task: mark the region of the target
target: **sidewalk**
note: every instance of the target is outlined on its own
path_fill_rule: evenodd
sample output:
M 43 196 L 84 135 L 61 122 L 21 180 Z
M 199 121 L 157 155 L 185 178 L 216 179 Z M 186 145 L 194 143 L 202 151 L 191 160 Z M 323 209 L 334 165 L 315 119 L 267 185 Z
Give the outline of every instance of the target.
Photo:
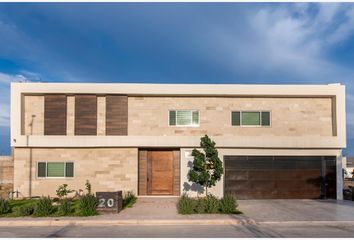
M 0 226 L 62 226 L 69 225 L 92 226 L 137 225 L 236 225 L 255 224 L 255 221 L 246 217 L 242 214 L 238 215 L 212 214 L 204 214 L 182 215 L 178 214 L 176 208 L 177 198 L 166 198 L 140 197 L 137 202 L 133 207 L 124 210 L 118 214 L 106 214 L 89 217 L 63 217 L 41 218 L 24 217 L 18 218 L 0 218 Z
M 106 214 L 90 217 L 62 217 L 40 218 L 25 217 L 19 218 L 0 218 L 0 226 L 64 226 L 68 225 L 87 226 L 104 226 L 135 225 L 238 225 L 273 224 L 295 224 L 327 225 L 340 223 L 354 225 L 354 202 L 348 201 L 324 200 L 240 200 L 238 209 L 244 213 L 237 215 L 213 214 L 203 214 L 181 215 L 177 213 L 176 205 L 178 198 L 166 197 L 139 197 L 136 204 L 131 208 L 126 209 L 118 214 Z

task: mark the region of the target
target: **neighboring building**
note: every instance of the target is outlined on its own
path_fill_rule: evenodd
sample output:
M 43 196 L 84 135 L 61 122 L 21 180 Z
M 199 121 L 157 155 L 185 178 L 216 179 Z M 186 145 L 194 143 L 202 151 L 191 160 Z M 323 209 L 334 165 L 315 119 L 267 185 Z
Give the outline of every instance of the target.
M 11 83 L 11 142 L 14 154 L 14 191 L 19 191 L 21 196 L 55 195 L 55 191 L 60 184 L 67 183 L 71 189 L 83 189 L 86 179 L 90 180 L 94 191 L 132 190 L 139 195 L 179 195 L 186 191 L 192 196 L 203 191 L 200 187 L 188 182 L 187 174 L 192 162 L 191 150 L 199 146 L 201 136 L 207 134 L 216 142 L 220 158 L 224 161 L 225 175 L 210 192 L 218 196 L 228 193 L 235 194 L 238 199 L 267 198 L 342 198 L 342 149 L 346 147 L 345 96 L 345 87 L 339 84 L 321 85 L 245 85 L 175 84 L 77 84 L 55 83 Z
M 345 172 L 344 177 L 347 178 L 353 178 L 354 166 L 354 157 L 343 157 L 343 167 L 345 170 Z
M 0 156 L 0 198 L 5 198 L 9 197 L 13 190 L 13 182 L 14 164 L 13 160 L 11 156 Z

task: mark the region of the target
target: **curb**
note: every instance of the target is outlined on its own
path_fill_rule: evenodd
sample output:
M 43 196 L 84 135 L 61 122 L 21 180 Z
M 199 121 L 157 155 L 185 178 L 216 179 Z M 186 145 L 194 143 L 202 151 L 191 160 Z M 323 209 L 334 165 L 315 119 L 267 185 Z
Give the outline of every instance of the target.
M 257 223 L 253 220 L 247 220 L 225 219 L 221 220 L 221 219 L 208 220 L 202 219 L 185 220 L 161 219 L 155 220 L 151 219 L 133 220 L 66 220 L 54 219 L 52 220 L 37 220 L 33 221 L 25 220 L 20 220 L 0 221 L 0 227 L 17 227 L 30 226 L 34 227 L 39 226 L 64 226 L 68 225 L 83 226 L 102 226 L 141 225 L 253 225 Z
M 343 224 L 347 224 L 354 225 L 354 221 L 347 220 L 349 221 L 343 220 L 336 221 L 336 220 L 331 221 L 325 220 L 322 221 L 320 220 L 311 221 L 313 220 L 305 220 L 303 221 L 264 221 L 258 221 L 257 224 L 276 224 L 280 225 L 283 224 L 302 225 L 306 224 L 311 225 L 324 225 L 324 224 L 328 225 Z

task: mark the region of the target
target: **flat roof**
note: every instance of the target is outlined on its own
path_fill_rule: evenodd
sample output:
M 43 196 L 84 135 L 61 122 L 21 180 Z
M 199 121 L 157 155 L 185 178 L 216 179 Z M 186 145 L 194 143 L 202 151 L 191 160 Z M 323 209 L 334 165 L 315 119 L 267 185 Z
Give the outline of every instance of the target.
M 115 94 L 138 95 L 169 95 L 192 96 L 235 96 L 233 95 L 242 96 L 254 95 L 267 96 L 287 96 L 291 95 L 298 96 L 334 96 L 345 90 L 345 86 L 340 84 L 317 85 L 309 84 L 290 85 L 284 84 L 198 84 L 155 84 L 150 83 L 146 84 L 134 83 L 11 83 L 11 90 L 19 91 L 22 93 L 51 93 L 86 94 Z

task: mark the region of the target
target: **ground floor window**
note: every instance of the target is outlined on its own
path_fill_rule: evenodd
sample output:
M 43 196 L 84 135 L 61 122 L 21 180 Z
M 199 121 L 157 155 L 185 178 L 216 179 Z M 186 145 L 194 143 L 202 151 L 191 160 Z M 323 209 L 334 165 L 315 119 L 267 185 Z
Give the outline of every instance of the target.
M 74 177 L 74 163 L 72 162 L 38 162 L 37 167 L 37 177 L 42 178 L 49 178 L 54 177 L 52 178 L 59 177 Z

